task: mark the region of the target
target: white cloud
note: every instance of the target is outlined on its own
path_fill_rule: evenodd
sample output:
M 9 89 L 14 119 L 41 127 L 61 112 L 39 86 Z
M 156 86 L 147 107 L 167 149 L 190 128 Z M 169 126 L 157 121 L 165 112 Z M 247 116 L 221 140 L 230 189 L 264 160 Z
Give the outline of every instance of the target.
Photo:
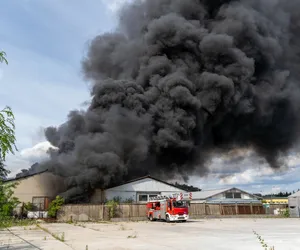
M 49 148 L 57 149 L 53 146 L 47 141 L 45 141 L 37 144 L 31 148 L 27 148 L 21 151 L 20 154 L 22 158 L 26 159 L 31 162 L 41 160 L 47 158 L 48 156 L 47 152 Z
M 15 155 L 9 155 L 7 158 L 6 162 L 7 170 L 8 168 L 11 172 L 8 177 L 12 177 L 14 176 L 23 169 L 27 169 L 31 167 L 34 163 L 43 161 L 44 160 L 49 158 L 49 156 L 47 152 L 49 148 L 51 148 L 55 149 L 48 141 L 44 141 L 37 144 L 30 148 L 26 148 L 20 151 L 21 152 L 16 152 Z
M 101 0 L 104 5 L 111 11 L 114 13 L 117 13 L 124 5 L 125 4 L 132 2 L 134 1 L 132 0 Z

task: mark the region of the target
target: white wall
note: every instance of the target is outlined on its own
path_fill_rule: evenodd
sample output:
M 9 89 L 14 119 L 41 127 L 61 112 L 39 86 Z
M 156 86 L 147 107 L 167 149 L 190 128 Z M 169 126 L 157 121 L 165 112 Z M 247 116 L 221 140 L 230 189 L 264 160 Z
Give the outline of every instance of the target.
M 245 193 L 235 189 L 231 189 L 233 190 L 228 190 L 228 192 L 241 193 L 241 199 L 256 199 L 255 197 L 247 193 Z M 226 192 L 223 192 L 223 193 L 213 196 L 211 199 L 226 199 Z
M 104 197 L 100 198 L 101 194 L 101 190 L 96 190 L 91 198 L 91 203 L 101 203 L 98 201 L 111 200 L 116 197 L 120 197 L 122 201 L 128 200 L 132 200 L 136 202 L 139 194 L 156 194 L 154 195 L 160 194 L 164 195 L 176 193 L 185 192 L 182 190 L 177 188 L 160 182 L 150 178 L 146 178 L 140 180 L 122 185 L 108 189 L 103 192 L 105 193 Z

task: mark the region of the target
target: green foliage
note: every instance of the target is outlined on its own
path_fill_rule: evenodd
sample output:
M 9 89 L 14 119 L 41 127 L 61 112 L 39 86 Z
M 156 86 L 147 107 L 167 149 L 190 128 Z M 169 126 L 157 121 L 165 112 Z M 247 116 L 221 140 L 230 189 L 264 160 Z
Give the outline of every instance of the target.
M 123 201 L 125 202 L 122 202 L 126 204 L 130 204 L 134 203 L 134 199 L 133 198 L 129 198 Z
M 119 200 L 116 198 L 114 198 L 114 199 L 107 202 L 106 201 L 106 205 L 109 211 L 109 219 L 116 217 L 117 213 L 117 208 L 119 204 Z
M 289 209 L 287 209 L 289 208 L 285 209 L 282 215 L 287 218 L 291 217 L 290 216 Z
M 31 202 L 28 202 L 24 204 L 24 209 L 28 212 L 29 211 L 33 211 L 34 206 L 33 205 Z
M 13 113 L 10 107 L 6 106 L 8 107 L 6 107 L 0 111 L 0 158 L 2 161 L 6 161 L 5 160 L 7 153 L 14 153 L 14 149 L 17 150 L 16 146 L 15 145 L 16 141 L 15 134 L 15 126 L 14 122 L 15 118 Z
M 64 199 L 62 197 L 58 196 L 57 196 L 56 197 L 49 205 L 48 212 L 48 216 L 53 217 L 51 218 L 56 218 L 58 210 L 59 210 L 64 203 Z
M 20 203 L 18 199 L 14 197 L 13 196 L 14 192 L 13 190 L 17 184 L 16 182 L 14 183 L 4 183 L 0 181 L 0 220 L 4 218 L 5 218 L 9 217 L 13 215 L 13 209 Z
M 0 63 L 4 63 L 3 62 L 7 64 L 8 64 L 8 62 L 6 58 L 6 53 L 4 51 L 0 51 Z
M 32 225 L 36 225 L 36 221 L 34 220 L 29 219 L 25 219 L 19 220 L 20 219 L 15 219 L 12 217 L 8 217 L 4 218 L 0 218 L 0 229 L 2 228 L 6 228 L 18 226 L 22 226 L 23 227 Z

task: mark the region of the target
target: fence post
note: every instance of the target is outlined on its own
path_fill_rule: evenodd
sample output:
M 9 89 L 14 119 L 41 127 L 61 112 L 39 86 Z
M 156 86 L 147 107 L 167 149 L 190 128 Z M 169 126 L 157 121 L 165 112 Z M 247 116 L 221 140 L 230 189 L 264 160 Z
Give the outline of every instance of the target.
M 251 216 L 253 213 L 253 205 L 251 201 L 250 206 Z
M 238 210 L 238 206 L 236 201 L 235 207 L 236 213 L 237 216 L 239 214 Z

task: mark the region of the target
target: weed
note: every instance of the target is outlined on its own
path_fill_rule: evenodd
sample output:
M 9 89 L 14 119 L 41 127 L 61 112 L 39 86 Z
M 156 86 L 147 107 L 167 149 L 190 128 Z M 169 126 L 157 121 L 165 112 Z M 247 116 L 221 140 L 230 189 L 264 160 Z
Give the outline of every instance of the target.
M 37 225 L 37 227 L 49 234 L 56 239 L 62 242 L 66 241 L 65 240 L 65 234 L 64 231 L 61 235 L 52 233 L 46 228 L 43 227 L 39 225 Z
M 120 230 L 122 230 L 122 231 L 126 230 L 125 226 L 122 224 L 120 226 Z
M 135 234 L 127 236 L 128 240 L 130 237 L 131 239 L 136 238 L 137 238 L 136 232 Z
M 253 230 L 253 232 L 257 237 L 262 247 L 266 250 L 275 250 L 274 245 L 273 247 L 269 247 L 262 237 L 256 232 Z
M 88 250 L 88 245 L 86 245 L 86 250 Z
M 16 219 L 9 217 L 5 217 L 7 218 L 0 218 L 0 228 L 18 227 L 23 227 L 33 225 L 37 224 L 35 220 L 27 219 Z

